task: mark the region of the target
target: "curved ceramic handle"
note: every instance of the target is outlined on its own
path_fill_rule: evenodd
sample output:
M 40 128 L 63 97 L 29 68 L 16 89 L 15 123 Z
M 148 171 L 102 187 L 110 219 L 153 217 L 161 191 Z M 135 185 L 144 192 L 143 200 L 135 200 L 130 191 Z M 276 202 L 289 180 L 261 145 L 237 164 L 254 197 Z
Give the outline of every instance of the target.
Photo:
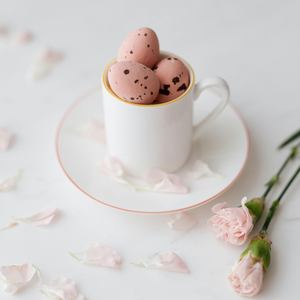
M 193 138 L 193 140 L 195 140 L 199 137 L 200 133 L 205 126 L 211 121 L 213 120 L 220 114 L 227 104 L 229 100 L 230 92 L 229 87 L 226 81 L 223 79 L 219 77 L 208 77 L 197 83 L 194 87 L 194 99 L 197 100 L 204 89 L 214 87 L 218 88 L 221 90 L 222 94 L 221 102 L 208 114 L 202 122 L 194 127 Z

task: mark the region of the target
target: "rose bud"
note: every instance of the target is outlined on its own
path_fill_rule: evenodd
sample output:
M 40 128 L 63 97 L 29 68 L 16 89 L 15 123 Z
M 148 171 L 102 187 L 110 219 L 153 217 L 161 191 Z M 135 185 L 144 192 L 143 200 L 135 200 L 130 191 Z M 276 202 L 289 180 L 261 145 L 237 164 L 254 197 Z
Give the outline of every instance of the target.
M 238 262 L 236 264 L 230 271 L 230 273 L 228 277 L 230 284 L 238 295 L 243 296 L 252 297 L 258 293 L 262 286 L 263 277 L 268 268 L 270 264 L 271 242 L 268 237 L 266 231 L 262 230 L 259 235 L 254 237 L 251 241 L 248 247 L 241 255 Z

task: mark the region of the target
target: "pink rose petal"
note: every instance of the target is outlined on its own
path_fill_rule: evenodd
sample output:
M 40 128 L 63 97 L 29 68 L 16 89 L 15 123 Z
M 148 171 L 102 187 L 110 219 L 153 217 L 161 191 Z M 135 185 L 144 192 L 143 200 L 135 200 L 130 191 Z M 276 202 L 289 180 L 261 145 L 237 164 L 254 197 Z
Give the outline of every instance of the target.
M 30 217 L 24 218 L 13 218 L 17 221 L 20 221 L 27 224 L 34 226 L 43 226 L 48 225 L 57 214 L 58 212 L 58 208 L 54 208 L 56 209 L 51 209 L 43 211 L 40 212 Z
M 5 230 L 13 227 L 19 224 L 17 222 L 13 222 L 9 224 L 8 225 L 1 229 L 0 230 L 0 231 L 4 231 Z
M 0 127 L 0 151 L 4 151 L 8 150 L 9 147 L 11 143 L 13 138 L 13 134 L 8 130 L 4 128 Z
M 175 213 L 168 216 L 167 223 L 172 230 L 178 231 L 182 231 L 187 230 L 193 227 L 197 222 L 197 221 L 194 215 L 188 212 L 178 212 L 180 213 Z
M 96 120 L 92 118 L 89 119 L 89 120 L 82 125 L 68 129 L 70 130 L 76 134 L 88 139 L 90 139 L 101 143 L 105 143 L 106 141 L 106 136 L 105 127 L 103 123 Z
M 217 238 L 226 243 L 230 243 L 234 245 L 242 245 L 246 241 L 249 234 L 253 228 L 253 219 L 248 209 L 245 205 L 247 198 L 245 197 L 241 200 L 242 207 L 228 208 L 226 203 L 219 203 L 212 208 L 212 211 L 217 214 L 211 218 L 207 221 L 207 225 L 210 227 L 213 232 L 217 234 Z
M 0 280 L 4 282 L 6 285 L 5 292 L 11 294 L 13 294 L 19 289 L 26 285 L 32 279 L 36 272 L 36 270 L 32 265 L 31 263 L 26 263 L 26 264 L 15 266 L 16 265 L 8 266 L 4 266 L 0 267 L 0 270 L 5 278 L 5 280 L 4 280 L 0 278 Z
M 134 190 L 137 190 L 124 178 L 125 174 L 120 162 L 116 157 L 112 157 L 108 156 L 101 160 L 100 167 L 104 173 L 108 176 L 113 180 L 121 184 L 127 185 Z
M 16 174 L 11 177 L 6 179 L 0 183 L 0 192 L 8 191 L 14 188 L 20 177 L 21 172 L 19 169 L 19 171 L 15 173 Z
M 148 185 L 147 190 L 156 192 L 169 193 L 188 193 L 188 188 L 179 176 L 174 174 L 168 174 L 158 169 L 150 169 L 147 173 L 145 179 Z
M 0 39 L 9 44 L 21 45 L 22 44 L 28 43 L 32 39 L 32 35 L 30 31 L 24 30 L 14 33 L 9 33 L 5 28 L 0 25 Z
M 188 173 L 188 177 L 193 180 L 196 180 L 200 178 L 201 177 L 210 177 L 214 176 L 218 177 L 222 177 L 222 176 L 215 173 L 209 168 L 207 164 L 200 160 L 197 160 L 194 165 L 191 171 L 189 172 Z
M 31 41 L 32 39 L 32 33 L 28 31 L 24 30 L 10 35 L 9 38 L 9 42 L 13 44 L 20 45 L 25 44 Z
M 213 213 L 217 213 L 221 210 L 225 208 L 227 208 L 227 203 L 225 202 L 223 203 L 219 203 L 215 205 L 212 207 L 212 211 Z
M 84 300 L 85 298 L 78 290 L 76 286 L 74 281 L 70 279 L 64 277 L 60 277 L 52 281 L 48 284 L 44 283 L 41 277 L 40 271 L 38 269 L 38 275 L 41 281 L 40 290 L 41 293 L 43 294 L 48 298 L 54 300 Z
M 0 38 L 4 37 L 5 35 L 6 37 L 6 30 L 1 24 L 0 27 Z
M 36 81 L 41 79 L 48 75 L 51 71 L 55 65 L 61 61 L 63 57 L 62 53 L 56 51 L 50 48 L 45 48 L 35 57 L 32 63 L 28 72 L 28 79 L 31 81 Z
M 5 27 L 0 25 L 0 42 L 2 39 L 2 41 L 7 43 L 8 41 L 9 34 L 8 33 Z
M 118 180 L 118 179 L 123 180 L 123 178 L 124 172 L 120 162 L 117 158 L 113 157 L 107 157 L 103 159 L 100 164 L 101 169 L 110 177 L 115 179 Z
M 55 64 L 59 62 L 63 59 L 63 54 L 53 49 L 49 48 L 45 48 L 37 57 L 37 61 L 51 64 Z
M 95 242 L 97 243 L 92 243 L 86 251 L 75 253 L 74 254 L 70 252 L 70 255 L 79 261 L 83 263 L 95 265 L 97 266 L 108 267 L 116 269 L 120 267 L 121 262 L 121 258 L 117 253 L 115 250 L 108 246 L 100 244 L 99 242 Z M 85 253 L 85 259 L 82 260 L 78 258 L 75 254 L 83 254 L 81 253 Z
M 251 251 L 249 251 L 247 255 L 243 257 L 243 259 L 236 263 L 234 267 L 230 271 L 228 278 L 231 286 L 235 291 L 238 295 L 242 296 L 251 297 L 256 295 L 260 290 L 262 286 L 263 278 L 263 265 L 262 261 L 258 262 L 254 265 L 252 265 L 251 260 Z
M 88 138 L 104 143 L 106 142 L 106 135 L 105 128 L 103 123 L 91 118 L 86 124 L 83 130 L 84 130 L 84 135 Z
M 173 252 L 168 252 L 163 254 L 159 255 L 157 259 L 159 261 L 156 263 L 151 264 L 141 263 L 130 263 L 133 265 L 139 266 L 147 268 L 151 268 L 170 271 L 173 272 L 183 273 L 185 274 L 189 273 L 189 272 L 185 264 L 179 256 Z

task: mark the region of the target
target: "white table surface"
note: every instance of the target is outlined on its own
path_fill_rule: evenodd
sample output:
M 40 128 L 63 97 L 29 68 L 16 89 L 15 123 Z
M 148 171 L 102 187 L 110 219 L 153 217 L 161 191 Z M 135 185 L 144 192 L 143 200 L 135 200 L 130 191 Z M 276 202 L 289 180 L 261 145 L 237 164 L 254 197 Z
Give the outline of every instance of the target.
M 101 299 L 143 300 L 162 299 L 238 299 L 228 284 L 227 276 L 230 268 L 245 248 L 224 245 L 207 229 L 206 222 L 211 215 L 212 204 L 226 201 L 232 206 L 237 206 L 243 196 L 254 197 L 262 194 L 266 181 L 276 172 L 288 153 L 288 148 L 279 152 L 274 150 L 282 140 L 299 128 L 300 99 L 299 94 L 300 66 L 300 5 L 298 1 L 201 1 L 120 1 L 54 0 L 50 1 L 30 0 L 0 0 L 0 23 L 13 30 L 28 28 L 36 38 L 23 48 L 0 44 L 0 125 L 14 131 L 16 138 L 10 150 L 0 154 L 0 180 L 5 179 L 19 169 L 24 171 L 15 190 L 0 194 L 0 228 L 11 222 L 11 216 L 24 217 L 44 209 L 58 207 L 61 213 L 48 227 L 38 228 L 22 225 L 0 233 L 0 266 L 30 262 L 40 268 L 46 282 L 63 275 L 74 279 L 80 291 L 88 300 Z M 100 84 L 101 73 L 106 63 L 116 56 L 120 43 L 131 31 L 144 26 L 153 28 L 159 37 L 161 49 L 173 52 L 186 59 L 193 67 L 198 80 L 213 74 L 227 79 L 231 89 L 231 101 L 238 107 L 248 124 L 251 136 L 251 152 L 246 168 L 234 185 L 219 198 L 192 211 L 199 220 L 195 228 L 185 232 L 170 231 L 165 221 L 166 216 L 151 216 L 126 213 L 103 206 L 82 193 L 69 181 L 60 168 L 55 155 L 54 140 L 56 128 L 65 110 L 80 96 Z M 256 299 L 299 299 L 299 261 L 300 197 L 300 177 L 286 195 L 269 228 L 269 234 L 273 244 L 271 265 L 264 279 L 264 287 Z M 68 251 L 82 251 L 95 240 L 115 248 L 123 260 L 120 271 L 79 264 L 69 256 Z M 47 78 L 36 83 L 27 83 L 26 74 L 32 56 L 46 44 L 65 53 L 65 58 Z M 137 268 L 130 265 L 131 261 L 149 261 L 157 252 L 173 251 L 182 257 L 190 271 L 189 275 Z M 15 299 L 44 299 L 37 289 L 28 287 L 15 294 Z M 267 207 L 299 164 L 299 160 L 290 166 L 267 202 Z M 0 299 L 12 299 L 5 294 L 0 283 Z M 253 234 L 257 233 L 266 214 L 266 210 Z

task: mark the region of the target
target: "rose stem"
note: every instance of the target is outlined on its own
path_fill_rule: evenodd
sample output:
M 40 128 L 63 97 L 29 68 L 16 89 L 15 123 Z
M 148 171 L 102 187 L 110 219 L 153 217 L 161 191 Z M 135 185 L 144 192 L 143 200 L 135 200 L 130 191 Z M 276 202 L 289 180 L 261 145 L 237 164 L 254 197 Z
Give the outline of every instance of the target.
M 300 143 L 293 147 L 292 147 L 291 151 L 289 155 L 285 161 L 276 175 L 272 177 L 270 181 L 266 184 L 268 186 L 265 192 L 262 197 L 263 199 L 264 200 L 274 185 L 279 181 L 279 177 L 281 173 L 288 163 L 288 162 L 296 157 L 298 148 L 300 145 Z
M 267 229 L 272 218 L 278 206 L 280 201 L 285 193 L 300 171 L 300 165 L 299 167 L 292 177 L 283 190 L 277 199 L 272 204 L 269 210 L 269 212 L 264 224 L 262 228 L 262 231 L 267 231 Z
M 299 130 L 282 143 L 278 148 L 279 149 L 283 148 L 284 147 L 296 139 L 300 137 L 300 130 Z

